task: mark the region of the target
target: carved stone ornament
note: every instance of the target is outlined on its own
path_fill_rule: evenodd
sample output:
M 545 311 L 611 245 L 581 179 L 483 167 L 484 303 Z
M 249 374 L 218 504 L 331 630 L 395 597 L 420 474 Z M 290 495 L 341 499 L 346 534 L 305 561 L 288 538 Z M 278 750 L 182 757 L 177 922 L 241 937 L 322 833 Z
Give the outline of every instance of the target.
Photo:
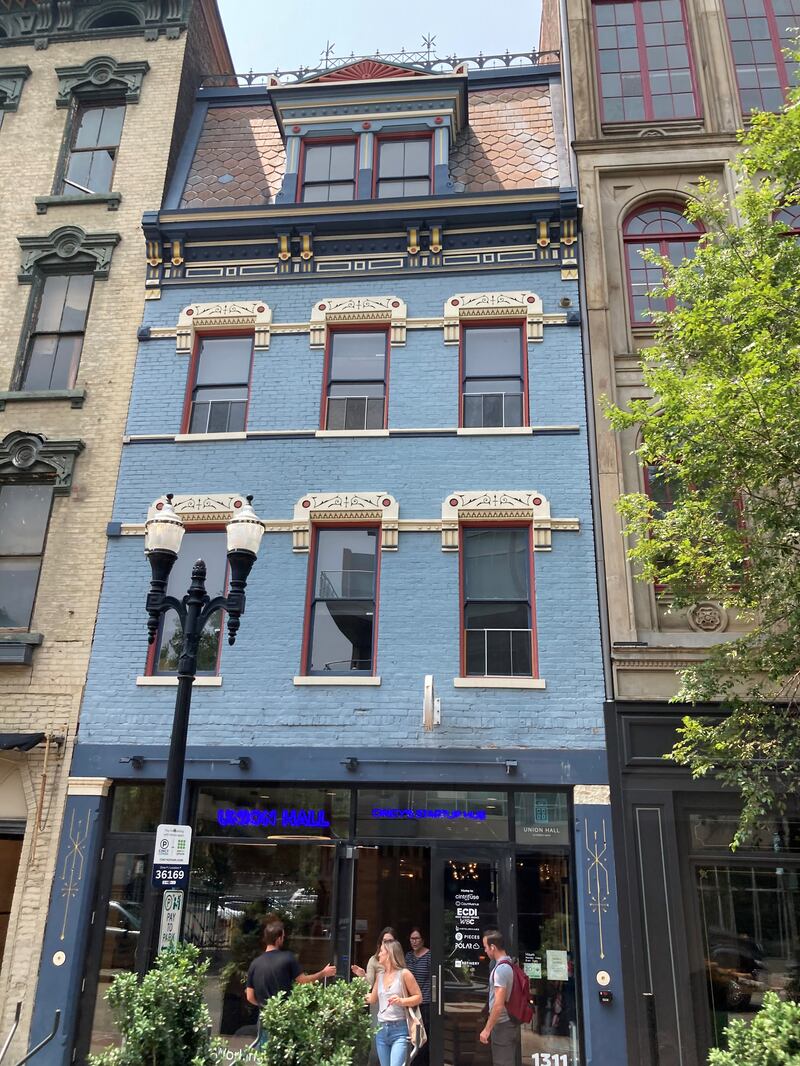
M 467 521 L 484 523 L 516 521 L 533 523 L 535 549 L 546 549 L 551 547 L 552 527 L 549 501 L 541 494 L 533 490 L 478 490 L 474 491 L 456 491 L 446 497 L 442 505 L 442 551 L 459 551 L 459 524 Z
M 528 342 L 543 341 L 543 305 L 540 296 L 526 291 L 456 293 L 446 301 L 444 307 L 444 343 L 449 344 L 459 344 L 460 326 L 464 321 L 475 319 L 500 319 L 499 325 L 504 324 L 502 320 L 514 319 L 526 321 Z
M 95 97 L 119 97 L 129 104 L 135 104 L 139 102 L 143 78 L 149 69 L 149 64 L 145 61 L 122 63 L 109 56 L 99 56 L 91 59 L 81 66 L 56 68 L 55 72 L 59 80 L 56 102 L 58 107 L 63 108 L 70 106 L 73 96 L 83 99 Z
M 31 71 L 28 65 L 11 67 L 0 67 L 0 111 L 16 111 L 18 107 L 23 85 Z
M 398 550 L 399 504 L 393 496 L 383 492 L 353 493 L 334 492 L 330 493 L 310 493 L 301 498 L 295 506 L 293 514 L 293 549 L 296 553 L 309 551 L 311 527 L 316 522 L 328 524 L 362 522 L 380 524 L 382 532 L 381 541 L 382 550 Z
M 264 301 L 238 301 L 195 304 L 184 308 L 179 317 L 176 334 L 176 354 L 191 354 L 195 338 L 198 333 L 229 332 L 233 330 L 254 332 L 254 347 L 257 352 L 269 349 L 272 318 L 271 308 Z
M 11 483 L 22 484 L 39 483 L 52 484 L 55 495 L 68 495 L 71 488 L 75 458 L 86 447 L 81 439 L 49 439 L 42 434 L 14 430 L 0 442 L 0 483 Z
M 117 233 L 102 233 L 88 234 L 78 226 L 63 226 L 44 236 L 22 237 L 17 238 L 23 252 L 18 281 L 29 284 L 33 279 L 35 269 L 60 267 L 67 263 L 91 264 L 95 278 L 108 278 L 113 250 L 121 238 Z
M 727 628 L 729 619 L 727 611 L 718 604 L 711 601 L 701 601 L 688 608 L 687 617 L 690 626 L 694 631 L 707 633 L 718 632 L 724 632 Z
M 325 348 L 326 328 L 333 325 L 373 325 L 377 327 L 390 326 L 390 342 L 392 346 L 403 346 L 406 341 L 407 306 L 403 300 L 393 296 L 377 297 L 364 296 L 359 297 L 327 299 L 315 304 L 312 310 L 310 321 L 310 347 L 315 348 Z
M 172 501 L 173 509 L 186 525 L 196 525 L 227 524 L 238 510 L 246 504 L 246 496 L 234 493 L 215 493 L 209 494 L 174 495 Z M 153 503 L 148 510 L 147 520 L 156 518 L 166 502 L 166 496 L 162 496 Z

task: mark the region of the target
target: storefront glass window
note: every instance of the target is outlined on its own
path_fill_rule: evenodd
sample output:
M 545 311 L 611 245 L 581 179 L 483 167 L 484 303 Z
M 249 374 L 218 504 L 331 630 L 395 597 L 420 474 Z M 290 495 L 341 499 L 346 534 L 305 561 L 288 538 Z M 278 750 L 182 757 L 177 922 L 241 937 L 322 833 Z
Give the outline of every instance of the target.
M 317 788 L 274 788 L 270 786 L 243 787 L 221 784 L 203 785 L 198 795 L 195 832 L 200 836 L 244 838 L 259 841 L 294 838 L 323 839 L 340 839 L 349 836 L 350 790 Z
M 704 852 L 729 853 L 739 821 L 737 813 L 720 814 L 708 812 L 690 814 L 689 819 L 692 851 Z M 749 851 L 800 854 L 800 817 L 783 815 L 770 820 L 753 831 L 749 838 L 742 846 Z
M 568 802 L 566 793 L 532 792 L 520 792 L 515 794 L 515 836 L 518 843 L 527 844 L 570 845 L 569 811 Z
M 509 840 L 508 821 L 508 796 L 502 792 L 454 791 L 390 788 L 379 790 L 359 790 L 357 805 L 357 831 L 360 836 L 371 837 L 441 840 L 504 841 Z
M 163 794 L 163 787 L 159 784 L 117 784 L 114 789 L 111 828 L 111 832 L 135 832 L 154 833 L 159 825 Z
M 318 971 L 333 959 L 332 908 L 334 889 L 335 846 L 308 842 L 287 842 L 257 845 L 229 841 L 214 843 L 198 840 L 194 849 L 184 937 L 199 946 L 210 961 L 205 990 L 216 1034 L 223 1036 L 231 1049 L 246 1048 L 256 1036 L 256 1012 L 246 1001 L 245 984 L 248 967 L 263 949 L 261 939 L 264 920 L 274 914 L 283 920 L 287 930 L 287 946 L 296 954 L 305 972 Z
M 783 998 L 800 998 L 800 865 L 791 863 L 759 865 L 736 862 L 716 865 L 698 865 L 694 871 L 699 902 L 705 974 L 708 992 L 713 1044 L 723 1045 L 725 1027 L 735 1018 L 750 1020 L 760 1010 L 766 990 L 776 990 Z

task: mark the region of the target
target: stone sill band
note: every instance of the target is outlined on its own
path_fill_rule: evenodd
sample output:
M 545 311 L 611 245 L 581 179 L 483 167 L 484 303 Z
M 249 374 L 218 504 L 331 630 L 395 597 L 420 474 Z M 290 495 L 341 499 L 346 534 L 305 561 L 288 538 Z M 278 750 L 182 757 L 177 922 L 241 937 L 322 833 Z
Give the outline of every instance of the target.
M 7 403 L 14 402 L 47 402 L 69 400 L 71 408 L 82 408 L 86 397 L 86 389 L 55 389 L 53 390 L 14 390 L 0 391 L 0 411 L 4 410 Z
M 457 688 L 496 689 L 512 689 L 543 690 L 547 687 L 545 680 L 540 678 L 516 677 L 459 677 L 453 679 L 453 685 Z
M 149 675 L 136 677 L 136 686 L 159 687 L 177 687 L 178 682 L 178 678 L 174 676 Z M 222 676 L 201 676 L 195 678 L 194 687 L 222 687 Z
M 329 677 L 317 675 L 305 676 L 307 675 L 293 677 L 293 685 L 298 686 L 381 686 L 381 676 L 349 676 L 333 675 Z

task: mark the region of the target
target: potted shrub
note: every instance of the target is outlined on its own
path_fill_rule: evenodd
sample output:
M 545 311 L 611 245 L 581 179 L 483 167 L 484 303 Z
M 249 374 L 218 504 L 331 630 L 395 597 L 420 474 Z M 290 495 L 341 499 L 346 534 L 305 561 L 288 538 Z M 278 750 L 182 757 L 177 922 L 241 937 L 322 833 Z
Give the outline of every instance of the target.
M 368 990 L 367 982 L 359 979 L 351 982 L 337 981 L 325 986 L 319 983 L 296 985 L 289 996 L 281 994 L 269 1000 L 261 1012 L 262 1027 L 270 1035 L 262 1058 L 267 1066 L 356 1066 L 366 1062 L 374 1029 L 364 998 Z
M 182 944 L 158 956 L 153 967 L 140 982 L 136 973 L 121 973 L 116 976 L 106 996 L 123 1039 L 122 1048 L 111 1048 L 89 1058 L 90 1066 L 218 1066 L 224 1045 L 212 1037 L 211 1018 L 204 999 L 204 980 L 209 961 L 201 961 L 201 953 L 195 945 Z
M 738 1018 L 731 1021 L 725 1030 L 727 1049 L 714 1049 L 709 1054 L 709 1066 L 800 1066 L 800 1003 L 781 1000 L 776 993 L 770 991 L 765 994 L 761 1010 L 750 1023 Z

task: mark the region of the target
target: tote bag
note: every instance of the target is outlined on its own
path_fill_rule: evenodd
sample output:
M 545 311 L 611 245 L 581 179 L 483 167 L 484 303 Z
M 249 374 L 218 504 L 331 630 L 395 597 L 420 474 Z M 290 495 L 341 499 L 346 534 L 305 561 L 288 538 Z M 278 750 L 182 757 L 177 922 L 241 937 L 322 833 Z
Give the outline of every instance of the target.
M 427 1043 L 427 1034 L 424 1025 L 421 1013 L 418 1006 L 406 1008 L 406 1016 L 410 1041 L 412 1046 L 409 1062 L 413 1060 L 417 1053 Z

